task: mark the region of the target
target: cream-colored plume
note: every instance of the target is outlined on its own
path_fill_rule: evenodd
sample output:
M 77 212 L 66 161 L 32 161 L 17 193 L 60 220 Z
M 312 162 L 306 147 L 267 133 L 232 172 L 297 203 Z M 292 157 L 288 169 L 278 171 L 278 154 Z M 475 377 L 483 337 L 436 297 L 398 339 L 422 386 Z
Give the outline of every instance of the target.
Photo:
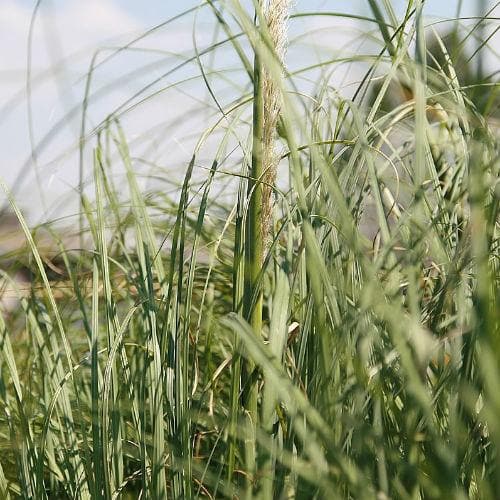
M 287 44 L 287 25 L 291 0 L 266 0 L 264 7 L 264 11 L 270 39 L 274 50 L 275 60 L 267 61 L 263 64 L 263 75 L 262 82 L 264 107 L 262 148 L 263 162 L 263 188 L 262 227 L 265 245 L 267 245 L 271 236 L 272 212 L 273 201 L 272 196 L 279 159 L 275 149 L 276 130 L 282 103 L 281 82 L 276 80 L 282 78 L 282 71 L 271 71 L 270 67 L 275 68 L 277 63 L 284 68 L 284 60 Z

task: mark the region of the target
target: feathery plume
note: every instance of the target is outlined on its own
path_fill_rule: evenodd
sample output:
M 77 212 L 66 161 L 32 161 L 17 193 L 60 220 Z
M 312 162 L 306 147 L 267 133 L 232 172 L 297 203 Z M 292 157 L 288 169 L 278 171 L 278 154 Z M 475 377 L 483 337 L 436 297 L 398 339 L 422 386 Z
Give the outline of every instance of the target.
M 291 0 L 267 0 L 264 7 L 265 18 L 272 49 L 274 53 L 275 60 L 263 65 L 263 73 L 262 80 L 264 109 L 262 147 L 263 177 L 262 226 L 264 245 L 268 245 L 271 234 L 273 198 L 272 197 L 279 159 L 274 146 L 277 125 L 282 104 L 281 83 L 277 78 L 282 78 L 287 44 L 287 25 Z M 279 72 L 270 70 L 272 66 L 277 64 L 281 68 Z

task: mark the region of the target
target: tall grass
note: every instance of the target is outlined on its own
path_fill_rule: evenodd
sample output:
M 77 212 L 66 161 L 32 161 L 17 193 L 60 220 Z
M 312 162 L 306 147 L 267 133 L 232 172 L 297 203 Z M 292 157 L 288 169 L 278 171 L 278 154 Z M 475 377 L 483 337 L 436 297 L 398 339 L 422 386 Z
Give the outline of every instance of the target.
M 1 280 L 20 296 L 18 309 L 0 315 L 0 381 L 2 454 L 0 472 L 1 498 L 497 498 L 500 490 L 500 440 L 499 177 L 498 84 L 493 76 L 463 83 L 468 65 L 465 40 L 489 31 L 489 14 L 471 24 L 454 19 L 446 25 L 456 30 L 450 38 L 425 18 L 424 2 L 409 0 L 404 17 L 399 20 L 388 1 L 367 3 L 372 15 L 360 19 L 371 44 L 355 54 L 338 54 L 301 65 L 291 59 L 298 43 L 293 27 L 305 19 L 353 19 L 338 12 L 290 12 L 288 1 L 255 2 L 251 11 L 237 1 L 201 3 L 200 14 L 213 17 L 217 29 L 210 45 L 199 47 L 164 74 L 170 79 L 178 75 L 177 89 L 187 85 L 186 68 L 192 68 L 209 97 L 210 124 L 201 135 L 186 166 L 183 182 L 170 192 L 141 189 L 137 156 L 121 122 L 134 108 L 157 97 L 159 78 L 88 133 L 85 117 L 88 106 L 100 91 L 92 88 L 93 71 L 117 55 L 112 53 L 100 64 L 94 58 L 86 81 L 81 142 L 94 148 L 92 169 L 81 153 L 81 249 L 66 248 L 61 227 L 47 224 L 55 252 L 43 253 L 7 185 L 1 183 L 26 239 L 26 251 L 13 256 L 32 273 L 27 292 L 5 271 Z M 332 74 L 347 64 L 356 64 L 362 75 L 349 96 L 336 87 Z M 238 63 L 238 76 L 232 79 L 214 65 L 220 52 Z M 125 173 L 123 186 L 112 175 L 118 163 Z M 287 22 L 291 25 L 289 60 L 285 57 Z M 118 51 L 133 50 L 140 37 Z M 84 188 L 85 171 L 92 191 Z

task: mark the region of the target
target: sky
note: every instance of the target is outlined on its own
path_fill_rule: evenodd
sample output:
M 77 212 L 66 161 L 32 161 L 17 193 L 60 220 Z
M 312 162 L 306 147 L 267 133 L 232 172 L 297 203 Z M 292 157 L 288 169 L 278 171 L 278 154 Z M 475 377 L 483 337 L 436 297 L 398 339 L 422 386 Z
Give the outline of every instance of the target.
M 95 50 L 101 49 L 100 58 L 110 53 L 110 47 L 118 47 L 157 24 L 189 8 L 199 5 L 199 1 L 121 0 L 42 0 L 33 29 L 30 85 L 27 87 L 28 33 L 35 0 L 0 0 L 0 152 L 0 175 L 11 188 L 15 188 L 16 199 L 34 221 L 46 218 L 53 214 L 74 211 L 75 190 L 78 177 L 78 136 L 81 124 L 81 107 L 86 75 Z M 144 86 L 178 62 L 181 56 L 192 53 L 194 14 L 172 24 L 142 42 L 140 48 L 152 50 L 120 55 L 96 71 L 91 83 L 93 89 L 104 89 L 99 98 L 89 106 L 89 128 L 103 120 L 110 112 L 129 100 Z M 126 120 L 125 129 L 132 145 L 137 138 L 136 154 L 164 165 L 167 160 L 178 166 L 189 157 L 194 139 L 194 123 L 188 116 L 201 116 L 199 100 L 203 88 L 193 73 L 186 69 L 176 75 L 176 79 L 190 79 L 181 88 L 173 87 L 152 100 L 133 109 Z M 318 30 L 318 39 L 326 45 L 349 44 L 353 33 L 359 34 L 361 27 L 354 21 L 342 21 L 334 32 L 325 33 L 325 25 L 314 19 L 292 25 L 291 34 L 298 35 L 303 31 Z M 332 11 L 369 15 L 368 2 L 364 0 L 295 0 L 295 11 Z M 456 12 L 456 1 L 428 0 L 425 8 L 428 19 L 453 17 Z M 201 48 L 210 42 L 212 32 L 204 10 L 196 18 L 196 39 Z M 462 0 L 462 16 L 474 16 L 479 2 L 475 0 Z M 35 156 L 30 154 L 32 144 L 36 145 L 43 141 L 45 145 Z M 405 0 L 391 2 L 398 13 L 402 11 Z M 231 60 L 213 62 L 223 68 L 231 68 Z M 84 152 L 87 164 L 92 153 L 90 145 Z M 140 68 L 147 64 L 148 71 L 140 75 Z M 0 192 L 0 204 L 6 198 Z M 166 78 L 161 85 L 172 83 Z M 222 93 L 229 87 L 220 87 Z M 28 115 L 32 117 L 30 129 Z

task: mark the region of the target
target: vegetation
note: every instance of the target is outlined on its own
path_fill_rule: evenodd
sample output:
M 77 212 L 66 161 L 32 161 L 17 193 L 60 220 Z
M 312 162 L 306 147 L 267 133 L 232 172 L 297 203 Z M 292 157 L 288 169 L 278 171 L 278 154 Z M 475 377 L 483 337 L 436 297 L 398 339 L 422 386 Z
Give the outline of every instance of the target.
M 81 147 L 93 145 L 92 193 L 84 181 L 85 156 L 82 152 L 80 249 L 67 246 L 57 223 L 31 230 L 7 186 L 1 183 L 26 239 L 26 251 L 8 256 L 31 274 L 28 294 L 14 279 L 14 274 L 1 271 L 2 284 L 19 292 L 19 307 L 0 315 L 0 434 L 1 438 L 0 497 L 5 498 L 418 498 L 498 498 L 500 490 L 500 273 L 498 84 L 482 62 L 474 79 L 474 66 L 488 48 L 489 13 L 471 23 L 452 20 L 443 31 L 424 20 L 423 0 L 408 0 L 405 16 L 398 20 L 389 1 L 368 0 L 372 15 L 362 19 L 371 45 L 364 53 L 285 65 L 289 3 L 285 0 L 255 3 L 255 13 L 236 1 L 206 1 L 197 9 L 218 22 L 213 42 L 168 71 L 169 80 L 178 74 L 177 88 L 189 84 L 182 70 L 193 66 L 209 96 L 210 125 L 200 137 L 180 186 L 143 191 L 122 121 L 129 108 L 142 105 L 132 100 L 90 131 L 84 117 L 93 98 L 92 73 L 122 51 L 134 50 L 139 38 L 91 65 L 83 108 Z M 337 90 L 333 72 L 347 64 L 357 64 L 363 75 L 350 97 Z M 220 51 L 237 56 L 238 74 L 234 79 L 210 66 Z M 290 24 L 312 17 L 326 20 L 347 17 L 335 12 L 292 12 Z M 142 104 L 156 98 L 158 81 L 143 87 Z M 125 171 L 127 195 L 112 174 L 119 163 Z M 38 236 L 42 229 L 56 251 L 42 250 Z M 470 53 L 466 40 L 479 40 L 480 50 Z M 289 51 L 301 40 L 291 37 Z M 221 82 L 230 89 L 222 99 Z

